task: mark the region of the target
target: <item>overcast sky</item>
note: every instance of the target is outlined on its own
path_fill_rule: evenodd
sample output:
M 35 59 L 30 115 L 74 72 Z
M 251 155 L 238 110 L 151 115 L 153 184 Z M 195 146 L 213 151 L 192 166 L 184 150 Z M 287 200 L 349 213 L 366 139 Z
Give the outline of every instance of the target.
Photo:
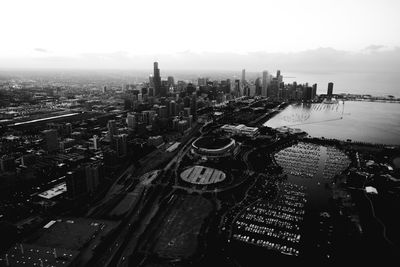
M 135 68 L 146 67 L 154 60 L 165 60 L 164 65 L 174 68 L 182 67 L 228 69 L 239 67 L 241 61 L 247 64 L 249 69 L 276 64 L 285 67 L 299 65 L 304 57 L 315 57 L 315 66 L 339 56 L 340 66 L 344 61 L 363 68 L 367 63 L 371 65 L 390 59 L 393 63 L 390 68 L 398 66 L 400 39 L 400 1 L 396 0 L 189 0 L 108 0 L 1 0 L 0 31 L 1 35 L 0 50 L 0 68 L 66 67 L 109 68 Z M 361 60 L 359 65 L 355 60 Z

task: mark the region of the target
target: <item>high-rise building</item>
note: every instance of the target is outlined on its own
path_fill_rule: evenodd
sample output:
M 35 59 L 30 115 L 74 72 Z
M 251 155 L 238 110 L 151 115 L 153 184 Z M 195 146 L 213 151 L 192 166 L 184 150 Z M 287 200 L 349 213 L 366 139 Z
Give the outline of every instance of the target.
M 205 86 L 208 80 L 208 78 L 198 78 L 198 86 Z
M 191 110 L 190 111 L 194 118 L 197 119 L 197 100 L 196 95 L 197 94 L 193 93 L 190 101 L 190 106 Z
M 140 117 L 141 122 L 143 122 L 147 125 L 151 125 L 153 122 L 156 115 L 156 111 L 154 110 L 145 110 L 140 113 L 141 119 Z
M 264 96 L 268 96 L 267 93 L 267 91 L 269 83 L 269 75 L 268 71 L 263 71 L 262 82 L 262 90 L 261 95 Z
M 66 123 L 65 125 L 65 129 L 64 134 L 68 136 L 72 133 L 72 124 L 70 123 Z
M 277 74 L 276 78 L 277 78 L 279 84 L 283 82 L 283 76 L 281 75 L 281 71 L 279 70 L 277 70 Z
M 93 135 L 93 146 L 95 150 L 98 150 L 100 147 L 99 141 L 99 137 L 97 135 Z
M 58 150 L 59 146 L 58 139 L 58 135 L 57 130 L 53 129 L 49 129 L 42 132 L 43 133 L 46 145 L 46 149 L 48 152 L 52 152 Z
M 258 77 L 255 81 L 255 95 L 261 95 L 262 93 L 262 85 L 261 78 Z
M 177 115 L 177 111 L 176 102 L 173 100 L 169 102 L 169 116 L 175 116 Z
M 236 79 L 235 82 L 234 93 L 236 97 L 240 97 L 241 95 L 241 84 L 239 79 Z
M 154 88 L 154 80 L 153 75 L 149 75 L 149 87 Z
M 187 95 L 189 95 L 189 96 L 193 94 L 195 91 L 196 93 L 196 87 L 191 83 L 189 83 L 186 88 Z
M 87 192 L 94 192 L 98 186 L 100 181 L 100 177 L 102 164 L 100 163 L 93 163 L 85 165 L 85 172 L 86 184 L 86 188 Z
M 154 62 L 154 68 L 153 81 L 155 90 L 155 94 L 157 97 L 160 93 L 161 87 L 161 82 L 160 69 L 158 67 L 158 62 Z
M 133 130 L 134 129 L 136 128 L 136 118 L 135 113 L 128 113 L 127 116 L 127 120 L 126 118 L 128 128 Z
M 127 154 L 127 134 L 122 134 L 114 136 L 114 150 L 115 150 L 118 157 L 125 157 Z
M 116 124 L 115 120 L 109 120 L 107 124 L 108 132 L 109 139 L 112 140 L 114 136 L 115 134 L 116 136 L 117 132 Z
M 246 82 L 245 71 L 245 70 L 244 68 L 242 71 L 241 82 L 243 86 Z
M 306 101 L 311 101 L 312 99 L 312 89 L 313 91 L 312 87 L 306 86 L 307 87 L 303 87 L 303 100 Z
M 174 77 L 172 76 L 168 76 L 167 80 L 168 82 L 168 86 L 170 87 L 174 87 L 175 85 L 174 81 Z
M 84 167 L 80 167 L 72 171 L 67 172 L 66 176 L 66 180 L 67 192 L 68 197 L 73 199 L 83 194 L 88 191 L 87 190 L 86 175 Z
M 189 107 L 185 107 L 183 110 L 183 113 L 184 117 L 189 117 L 191 115 L 190 111 L 191 111 Z
M 312 98 L 314 99 L 316 97 L 317 93 L 317 84 L 313 84 L 312 89 Z
M 152 88 L 151 86 L 148 90 L 148 94 L 150 97 L 154 97 L 155 95 L 153 86 Z
M 333 85 L 335 85 L 331 82 L 329 82 L 328 85 L 327 95 L 330 99 L 332 97 L 333 93 Z
M 158 111 L 158 115 L 159 117 L 164 119 L 168 118 L 168 109 L 167 107 L 162 105 L 163 106 L 159 106 Z
M 15 169 L 15 158 L 13 156 L 7 155 L 3 155 L 0 159 L 0 170 L 1 172 L 5 172 L 14 171 Z

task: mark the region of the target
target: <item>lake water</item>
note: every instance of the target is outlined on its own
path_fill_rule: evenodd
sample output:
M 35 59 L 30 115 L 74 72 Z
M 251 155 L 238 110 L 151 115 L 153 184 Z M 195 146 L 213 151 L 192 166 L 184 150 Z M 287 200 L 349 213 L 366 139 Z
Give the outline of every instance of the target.
M 326 94 L 327 90 L 327 86 L 329 82 L 333 82 L 335 86 L 333 90 L 334 94 L 344 93 L 361 94 L 370 94 L 376 96 L 394 95 L 396 97 L 400 97 L 400 73 L 396 72 L 382 72 L 378 73 L 372 72 L 339 72 L 325 73 L 303 72 L 283 72 L 285 83 L 291 83 L 295 81 L 298 83 L 307 83 L 312 84 L 317 83 L 317 94 Z
M 285 126 L 301 129 L 314 137 L 322 137 L 343 140 L 349 139 L 356 141 L 372 143 L 400 145 L 400 104 L 394 103 L 348 101 L 344 103 L 342 102 L 335 104 L 296 104 L 290 105 L 280 113 L 265 123 L 264 125 L 274 128 Z

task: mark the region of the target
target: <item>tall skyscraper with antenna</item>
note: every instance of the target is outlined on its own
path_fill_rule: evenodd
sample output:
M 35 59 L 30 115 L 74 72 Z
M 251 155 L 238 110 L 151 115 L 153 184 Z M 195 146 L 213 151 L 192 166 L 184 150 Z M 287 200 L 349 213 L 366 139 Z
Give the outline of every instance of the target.
M 160 69 L 158 67 L 158 62 L 154 62 L 153 82 L 154 86 L 154 92 L 157 97 L 160 93 L 161 86 L 161 82 Z

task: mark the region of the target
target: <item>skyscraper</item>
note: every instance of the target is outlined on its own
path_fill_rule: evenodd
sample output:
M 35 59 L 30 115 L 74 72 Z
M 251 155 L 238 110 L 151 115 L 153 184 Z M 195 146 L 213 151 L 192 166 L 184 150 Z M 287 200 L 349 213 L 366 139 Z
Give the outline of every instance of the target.
M 255 81 L 255 95 L 261 95 L 262 93 L 262 85 L 261 78 L 258 77 Z
M 93 146 L 95 150 L 98 150 L 100 148 L 99 145 L 99 137 L 97 135 L 93 135 Z
M 175 116 L 177 115 L 177 111 L 176 102 L 173 100 L 169 102 L 169 116 Z
M 109 139 L 112 140 L 114 136 L 115 134 L 116 136 L 117 132 L 115 120 L 109 120 L 107 124 L 108 132 Z
M 170 87 L 174 87 L 175 85 L 174 81 L 174 77 L 172 76 L 168 76 L 167 81 L 168 79 L 168 86 Z
M 78 167 L 78 168 L 72 171 L 67 172 L 66 177 L 67 194 L 69 198 L 73 199 L 87 192 L 86 172 L 84 167 Z
M 114 146 L 114 150 L 115 150 L 118 157 L 125 157 L 127 154 L 127 134 L 121 134 L 116 136 L 115 135 Z
M 264 96 L 268 96 L 267 93 L 267 91 L 269 83 L 269 75 L 268 71 L 263 71 L 262 84 L 262 90 L 261 95 Z
M 312 98 L 315 98 L 316 97 L 317 89 L 317 84 L 313 84 L 312 89 Z
M 85 165 L 85 170 L 86 186 L 87 192 L 91 192 L 95 191 L 99 184 L 100 180 L 100 171 L 102 164 L 100 163 L 93 163 Z
M 126 119 L 128 127 L 128 128 L 133 129 L 137 128 L 136 127 L 136 118 L 135 113 L 128 113 L 127 115 L 127 119 Z
M 279 70 L 277 70 L 277 74 L 276 78 L 277 78 L 279 84 L 283 82 L 283 78 L 281 74 L 281 71 Z
M 153 82 L 155 91 L 155 95 L 158 96 L 160 93 L 161 86 L 161 82 L 160 69 L 158 67 L 158 62 L 154 62 L 154 67 Z
M 235 82 L 234 93 L 236 97 L 240 97 L 241 95 L 241 84 L 239 79 L 236 79 Z
M 242 70 L 242 71 L 242 73 L 241 82 L 243 86 L 246 82 L 245 71 L 245 69 Z
M 331 98 L 333 94 L 333 85 L 334 85 L 331 81 L 329 84 L 328 82 L 328 86 L 327 95 L 330 99 Z

